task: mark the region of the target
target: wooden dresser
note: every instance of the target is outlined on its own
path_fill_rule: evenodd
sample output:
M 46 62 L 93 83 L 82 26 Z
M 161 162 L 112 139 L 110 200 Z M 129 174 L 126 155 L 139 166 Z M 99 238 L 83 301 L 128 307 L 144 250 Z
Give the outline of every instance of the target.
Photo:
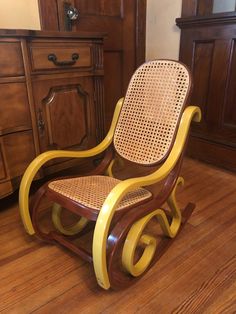
M 65 149 L 82 150 L 93 146 L 100 141 L 104 134 L 103 85 L 103 34 L 93 33 L 75 33 L 31 31 L 25 30 L 0 30 L 0 199 L 10 194 L 19 186 L 20 179 L 26 168 L 33 158 L 42 152 L 53 149 Z M 59 159 L 46 165 L 40 175 L 42 176 L 55 173 L 61 170 L 69 168 L 78 164 L 79 160 L 63 160 Z

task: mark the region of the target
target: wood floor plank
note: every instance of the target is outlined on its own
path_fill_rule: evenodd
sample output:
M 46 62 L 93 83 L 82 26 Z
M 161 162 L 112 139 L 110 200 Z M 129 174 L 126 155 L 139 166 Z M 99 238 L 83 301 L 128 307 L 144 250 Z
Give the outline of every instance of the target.
M 209 305 L 214 304 L 216 298 L 226 289 L 232 285 L 233 281 L 235 281 L 236 269 L 236 254 L 235 256 L 236 249 L 235 238 L 230 243 L 233 247 L 234 251 L 230 250 L 224 245 L 216 250 L 212 250 L 210 254 L 206 256 L 201 256 L 201 258 L 196 260 L 196 265 L 190 262 L 191 267 L 186 266 L 186 272 L 181 278 L 175 273 L 170 274 L 172 282 L 168 285 L 158 295 L 154 294 L 152 300 L 141 307 L 141 312 L 145 313 L 145 312 L 156 307 L 160 308 L 162 313 L 174 313 L 203 313 L 207 309 Z M 219 253 L 224 254 L 224 259 L 220 258 L 216 259 L 216 257 Z M 185 298 L 180 304 L 179 300 L 185 296 Z M 227 258 L 227 263 L 223 262 L 225 258 Z M 210 267 L 214 262 L 214 268 Z
M 31 296 L 34 292 L 40 290 L 48 284 L 52 284 L 55 281 L 64 276 L 69 272 L 78 268 L 83 262 L 75 260 L 74 261 L 72 256 L 62 253 L 59 248 L 42 248 L 35 252 L 26 255 L 6 265 L 1 268 L 1 283 L 0 300 L 2 300 L 0 306 L 0 311 L 6 309 L 21 300 L 23 300 L 27 297 Z
M 226 289 L 220 291 L 220 292 L 211 305 L 210 304 L 206 310 L 205 309 L 206 314 L 219 313 L 226 314 L 235 313 L 236 305 L 236 300 L 235 295 L 236 287 L 235 280 L 230 287 Z

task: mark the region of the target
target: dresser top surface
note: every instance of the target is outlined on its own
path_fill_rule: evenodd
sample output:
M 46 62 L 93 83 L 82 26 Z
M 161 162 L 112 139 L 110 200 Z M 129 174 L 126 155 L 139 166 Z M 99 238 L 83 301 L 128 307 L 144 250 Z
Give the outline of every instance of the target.
M 60 38 L 58 39 L 65 38 L 86 39 L 101 39 L 105 37 L 106 37 L 106 33 L 96 32 L 74 32 L 44 31 L 37 30 L 17 29 L 0 29 L 0 37 L 27 37 L 52 38 Z

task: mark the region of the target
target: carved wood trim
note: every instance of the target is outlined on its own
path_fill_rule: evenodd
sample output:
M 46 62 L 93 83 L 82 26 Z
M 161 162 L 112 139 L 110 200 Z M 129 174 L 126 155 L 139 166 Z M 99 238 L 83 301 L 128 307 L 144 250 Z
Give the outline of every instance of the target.
M 176 24 L 180 29 L 192 27 L 196 27 L 214 25 L 215 25 L 236 24 L 236 12 L 230 12 L 228 13 L 222 13 L 206 16 L 200 16 L 181 18 L 177 18 L 176 20 Z
M 100 70 L 104 68 L 104 63 L 103 59 L 104 61 L 103 52 L 103 44 L 97 44 L 93 46 L 92 52 L 95 66 L 95 70 Z
M 85 106 L 85 110 L 87 113 L 88 99 L 88 94 L 85 92 L 80 84 L 76 85 L 72 84 L 74 85 L 52 87 L 49 92 L 47 96 L 42 100 L 42 104 L 43 104 L 45 108 L 47 125 L 48 133 L 49 143 L 51 146 L 55 146 L 55 144 L 53 140 L 53 128 L 51 122 L 51 115 L 49 105 L 53 102 L 57 94 L 60 93 L 67 92 L 71 91 L 76 90 L 79 95 L 83 97 Z M 88 122 L 86 118 L 84 121 L 86 130 L 88 130 Z M 82 137 L 81 142 L 78 144 L 81 145 L 84 141 L 86 136 Z

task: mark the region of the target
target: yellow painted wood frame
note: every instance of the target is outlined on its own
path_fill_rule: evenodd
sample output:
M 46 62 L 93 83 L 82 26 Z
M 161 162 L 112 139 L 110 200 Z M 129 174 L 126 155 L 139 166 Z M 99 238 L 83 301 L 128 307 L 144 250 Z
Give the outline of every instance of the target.
M 35 176 L 38 171 L 42 166 L 44 164 L 50 160 L 58 158 L 63 158 L 67 157 L 74 158 L 85 158 L 95 156 L 101 153 L 109 147 L 112 142 L 115 128 L 123 102 L 123 98 L 122 98 L 117 102 L 110 129 L 103 141 L 100 144 L 93 148 L 85 151 L 71 151 L 59 150 L 49 151 L 41 154 L 34 159 L 30 164 L 26 170 L 24 174 L 20 185 L 19 194 L 19 205 L 21 217 L 23 223 L 26 231 L 32 236 L 35 232 L 32 223 L 29 210 L 29 195 L 30 187 Z
M 93 246 L 92 250 L 93 258 L 93 263 L 96 276 L 99 285 L 105 289 L 109 289 L 110 285 L 107 268 L 106 253 L 106 244 L 111 221 L 118 204 L 125 195 L 125 194 L 135 188 L 151 185 L 160 181 L 165 178 L 175 166 L 179 159 L 184 147 L 192 120 L 199 122 L 201 119 L 201 112 L 199 108 L 195 106 L 188 106 L 185 110 L 182 116 L 174 144 L 169 156 L 162 166 L 158 170 L 151 174 L 146 176 L 124 180 L 114 187 L 107 197 L 101 209 L 96 222 L 93 239 Z M 105 138 L 100 144 L 93 148 L 85 151 L 65 151 L 59 150 L 46 152 L 40 155 L 31 162 L 24 175 L 20 186 L 19 197 L 20 214 L 25 228 L 28 233 L 32 235 L 35 233 L 32 223 L 29 210 L 29 193 L 31 184 L 36 174 L 42 165 L 51 159 L 68 157 L 75 158 L 82 158 L 91 157 L 101 153 L 112 143 L 114 132 L 122 104 L 124 99 L 120 99 L 117 103 L 110 130 Z M 166 222 L 164 228 L 172 232 L 169 228 L 168 222 Z M 171 202 L 175 202 L 173 197 L 168 200 Z M 150 243 L 151 239 L 148 238 L 146 242 Z
M 158 170 L 151 174 L 146 176 L 124 180 L 114 187 L 107 197 L 100 211 L 95 227 L 93 239 L 93 261 L 96 277 L 99 285 L 105 289 L 109 289 L 110 285 L 107 268 L 106 253 L 106 243 L 111 221 L 118 204 L 125 195 L 134 188 L 142 187 L 154 184 L 165 178 L 175 166 L 183 150 L 186 141 L 192 119 L 198 123 L 201 119 L 201 112 L 199 108 L 195 106 L 188 106 L 185 110 L 182 116 L 175 141 L 172 149 L 167 159 L 164 163 Z

